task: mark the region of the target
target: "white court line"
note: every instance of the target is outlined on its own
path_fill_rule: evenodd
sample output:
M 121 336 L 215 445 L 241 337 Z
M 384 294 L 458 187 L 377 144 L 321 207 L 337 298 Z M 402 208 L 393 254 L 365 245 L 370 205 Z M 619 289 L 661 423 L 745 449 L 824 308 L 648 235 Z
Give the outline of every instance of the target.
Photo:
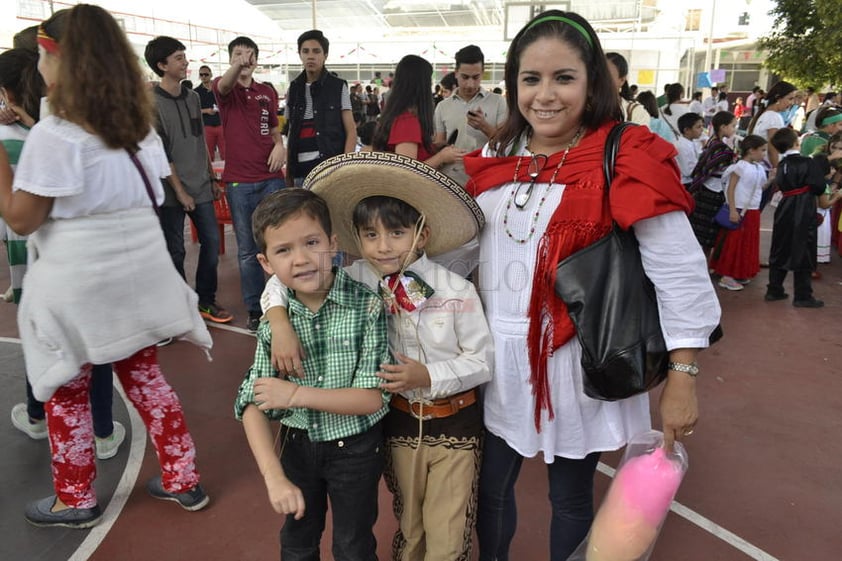
M 780 560 L 724 528 L 702 515 L 676 501 L 672 501 L 670 510 L 747 555 L 757 561 L 780 561 Z M 615 476 L 616 470 L 600 461 L 596 469 L 611 478 Z
M 117 380 L 115 386 L 124 402 L 129 415 L 132 435 L 129 454 L 124 471 L 98 525 L 94 526 L 68 561 L 86 561 L 94 552 L 105 538 L 124 507 L 136 483 L 138 474 L 141 468 L 146 445 L 146 430 L 141 418 L 133 406 L 128 400 L 121 385 Z
M 115 385 L 127 409 L 130 421 L 132 437 L 126 467 L 104 512 L 100 523 L 91 529 L 88 534 L 68 561 L 86 561 L 93 553 L 105 538 L 110 529 L 116 521 L 135 485 L 145 451 L 146 439 L 145 427 L 139 415 L 128 400 L 118 380 Z M 0 343 L 7 343 L 20 344 L 21 340 L 17 338 L 0 337 Z
M 256 334 L 251 332 L 244 328 L 233 326 L 229 326 L 228 324 L 214 323 L 206 321 L 207 326 L 222 330 L 228 331 L 249 336 L 256 337 Z

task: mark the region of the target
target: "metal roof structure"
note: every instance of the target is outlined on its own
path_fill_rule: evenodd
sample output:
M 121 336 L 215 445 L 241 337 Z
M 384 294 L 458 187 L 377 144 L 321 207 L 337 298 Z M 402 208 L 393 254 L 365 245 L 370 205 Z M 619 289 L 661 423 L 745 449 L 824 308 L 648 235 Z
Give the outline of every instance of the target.
M 418 29 L 502 26 L 504 13 L 502 0 L 246 0 L 277 23 L 281 29 L 295 32 L 313 28 L 315 15 L 315 27 L 336 34 L 340 32 L 361 33 L 368 37 Z
M 435 33 L 437 37 L 456 35 L 463 40 L 507 40 L 534 15 L 548 9 L 574 10 L 589 20 L 598 32 L 639 30 L 655 18 L 657 0 L 550 0 L 538 2 L 533 0 L 246 0 L 277 24 L 282 31 L 296 34 L 308 29 L 319 28 L 334 38 L 365 40 L 376 40 Z

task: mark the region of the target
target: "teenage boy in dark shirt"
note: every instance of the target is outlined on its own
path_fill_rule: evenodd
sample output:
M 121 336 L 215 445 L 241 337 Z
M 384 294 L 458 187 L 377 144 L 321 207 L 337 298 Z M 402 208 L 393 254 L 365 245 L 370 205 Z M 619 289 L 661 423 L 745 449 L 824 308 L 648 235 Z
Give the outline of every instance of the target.
M 166 198 L 158 213 L 169 252 L 177 270 L 184 278 L 184 221 L 186 213 L 195 226 L 200 244 L 195 286 L 199 299 L 199 311 L 204 318 L 219 323 L 229 323 L 234 317 L 216 302 L 219 234 L 213 202 L 217 192 L 204 139 L 199 95 L 181 84 L 187 73 L 188 61 L 183 43 L 171 37 L 161 36 L 150 41 L 145 50 L 145 57 L 149 66 L 161 79 L 160 84 L 153 89 L 157 110 L 157 130 L 162 139 L 172 172 L 171 176 L 163 180 Z

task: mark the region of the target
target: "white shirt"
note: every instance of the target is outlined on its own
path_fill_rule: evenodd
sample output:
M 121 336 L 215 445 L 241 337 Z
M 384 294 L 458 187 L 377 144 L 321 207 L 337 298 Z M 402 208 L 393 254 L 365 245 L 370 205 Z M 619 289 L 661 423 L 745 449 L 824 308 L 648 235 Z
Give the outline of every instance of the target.
M 767 172 L 761 163 L 753 163 L 746 160 L 741 160 L 727 168 L 723 175 L 723 186 L 727 188 L 733 174 L 739 178 L 735 187 L 735 204 L 738 209 L 746 209 L 753 210 L 759 208 L 762 195 L 762 188 L 767 180 Z
M 681 183 L 686 184 L 692 182 L 692 172 L 698 161 L 700 153 L 700 149 L 699 144 L 681 135 L 676 142 L 677 153 L 676 158 L 681 174 Z
M 776 130 L 784 127 L 785 125 L 783 118 L 777 111 L 767 109 L 758 118 L 755 124 L 752 134 L 759 136 L 764 139 L 768 140 L 770 139 L 769 130 Z
M 689 111 L 697 114 L 704 117 L 705 111 L 704 107 L 702 102 L 694 99 L 690 102 L 689 107 Z
M 14 179 L 14 188 L 38 195 L 55 198 L 50 215 L 51 218 L 62 219 L 139 208 L 151 207 L 152 203 L 141 175 L 125 150 L 108 148 L 101 139 L 75 124 L 55 116 L 48 116 L 34 126 L 23 149 L 17 173 Z M 161 140 L 155 131 L 151 130 L 141 143 L 137 156 L 143 166 L 158 204 L 164 201 L 164 192 L 160 178 L 168 177 L 171 172 Z
M 689 109 L 687 105 L 678 103 L 674 103 L 661 109 L 661 119 L 666 121 L 676 136 L 676 138 L 680 136 L 680 131 L 678 125 L 678 119 L 683 115 L 689 112 Z M 669 107 L 669 111 L 673 114 L 669 115 L 665 112 L 666 107 Z
M 583 391 L 580 345 L 575 337 L 554 351 L 548 360 L 548 381 L 555 418 L 550 420 L 546 411 L 542 413 L 542 432 L 537 432 L 533 420 L 535 400 L 529 380 L 530 370 L 526 346 L 527 316 L 538 245 L 552 214 L 562 199 L 564 186 L 556 185 L 547 193 L 547 183 L 535 185 L 536 191 L 521 212 L 512 205 L 506 219 L 514 237 L 523 238 L 530 228 L 539 202 L 546 194 L 546 199 L 534 224 L 536 231 L 524 244 L 517 243 L 506 234 L 502 223 L 513 185 L 509 184 L 482 193 L 477 199 L 488 221 L 480 236 L 479 286 L 494 339 L 495 371 L 484 392 L 484 421 L 487 429 L 504 440 L 521 455 L 531 457 L 541 453 L 546 464 L 553 462 L 555 456 L 582 458 L 591 452 L 613 450 L 622 446 L 633 436 L 650 428 L 649 399 L 645 393 L 624 400 L 609 402 L 588 398 Z M 663 332 L 668 349 L 708 347 L 708 336 L 720 320 L 720 307 L 709 277 L 705 259 L 684 213 L 672 212 L 635 223 L 634 231 L 639 241 L 645 271 L 656 287 Z
M 470 282 L 422 256 L 408 267 L 434 289 L 435 293 L 417 309 L 411 312 L 402 310 L 397 314 L 388 314 L 388 340 L 392 354 L 401 353 L 424 364 L 430 373 L 431 387 L 401 393 L 408 399 L 437 399 L 465 391 L 490 381 L 494 355 L 491 336 L 480 299 Z M 268 281 L 261 298 L 261 305 L 264 311 L 271 307 L 287 305 L 287 289 L 274 274 Z M 344 269 L 352 278 L 377 291 L 380 278 L 365 260 L 359 260 Z
M 702 103 L 706 116 L 711 116 L 715 113 L 717 101 L 717 99 L 712 95 L 704 99 Z

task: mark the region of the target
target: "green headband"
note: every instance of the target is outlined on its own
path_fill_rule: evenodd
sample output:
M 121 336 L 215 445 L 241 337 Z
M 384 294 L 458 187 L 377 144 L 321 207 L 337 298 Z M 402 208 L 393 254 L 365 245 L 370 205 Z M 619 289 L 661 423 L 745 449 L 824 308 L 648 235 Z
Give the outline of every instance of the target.
M 588 33 L 586 29 L 580 24 L 564 16 L 546 16 L 533 21 L 527 28 L 527 30 L 532 28 L 541 23 L 552 21 L 556 21 L 565 23 L 573 27 L 580 32 L 580 33 L 587 41 L 592 49 L 594 46 L 592 37 Z
M 842 121 L 842 112 L 824 118 L 821 123 L 819 127 L 823 127 L 837 122 Z

